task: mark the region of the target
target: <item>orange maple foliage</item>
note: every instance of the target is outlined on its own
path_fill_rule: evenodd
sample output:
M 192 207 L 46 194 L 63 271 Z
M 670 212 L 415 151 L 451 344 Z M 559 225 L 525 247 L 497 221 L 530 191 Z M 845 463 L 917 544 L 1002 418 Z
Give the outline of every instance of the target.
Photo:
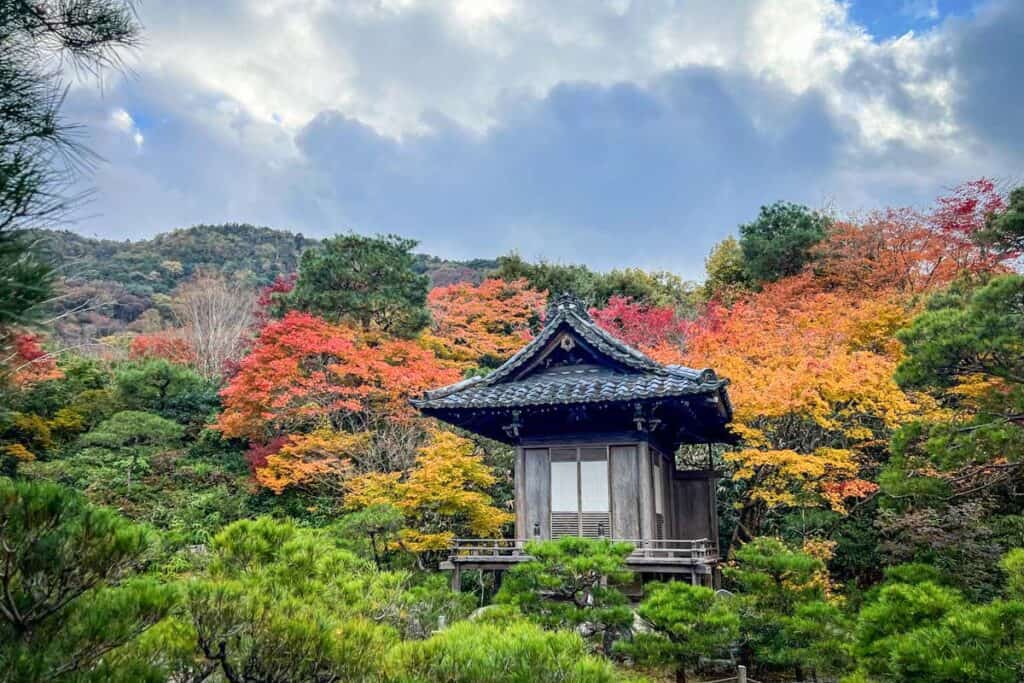
M 816 260 L 803 280 L 817 289 L 839 288 L 848 291 L 872 291 L 892 289 L 908 294 L 925 292 L 947 284 L 965 273 L 991 272 L 1001 267 L 1002 258 L 977 247 L 968 238 L 952 236 L 932 219 L 909 209 L 891 209 L 870 215 L 863 223 L 838 223 L 827 239 L 815 249 Z
M 905 209 L 879 212 L 858 223 L 839 223 L 815 250 L 815 258 L 802 273 L 769 285 L 727 308 L 712 303 L 687 332 L 686 361 L 688 365 L 712 367 L 735 382 L 730 389 L 735 409 L 735 430 L 745 439 L 744 447 L 724 456 L 736 469 L 735 477 L 748 482 L 747 492 L 739 504 L 743 512 L 780 506 L 825 506 L 843 513 L 850 501 L 872 494 L 878 486 L 862 477 L 869 451 L 883 443 L 889 431 L 909 419 L 938 414 L 939 408 L 930 398 L 905 394 L 891 379 L 903 352 L 893 333 L 908 323 L 921 306 L 922 295 L 965 275 L 1005 269 L 1005 260 L 975 245 L 971 239 L 990 213 L 1003 204 L 992 183 L 984 180 L 962 185 L 928 214 Z M 741 525 L 758 516 L 741 514 Z
M 214 426 L 227 437 L 248 439 L 251 443 L 250 456 L 257 482 L 278 493 L 289 487 L 338 489 L 349 472 L 351 456 L 366 442 L 365 428 L 381 419 L 408 420 L 417 415 L 407 400 L 427 389 L 459 380 L 458 370 L 442 365 L 435 355 L 414 341 L 363 334 L 343 324 L 332 324 L 310 314 L 290 312 L 282 319 L 264 326 L 250 354 L 243 359 L 221 395 L 224 408 Z
M 12 341 L 13 351 L 3 362 L 0 366 L 6 365 L 6 374 L 9 381 L 16 386 L 24 387 L 44 381 L 63 378 L 63 373 L 57 365 L 54 356 L 49 354 L 43 349 L 40 336 L 34 334 L 22 332 L 13 335 Z
M 352 455 L 364 447 L 369 438 L 369 432 L 351 433 L 341 432 L 325 427 L 306 434 L 298 434 L 287 437 L 287 441 L 275 452 L 266 456 L 264 464 L 255 470 L 255 477 L 258 483 L 279 495 L 288 487 L 341 491 L 344 481 L 352 470 Z
M 413 469 L 406 473 L 389 473 L 373 472 L 351 478 L 347 483 L 346 506 L 351 509 L 360 509 L 380 504 L 392 504 L 404 514 L 408 526 L 399 533 L 400 543 L 407 549 L 416 553 L 447 549 L 457 533 L 465 532 L 477 537 L 499 537 L 503 526 L 512 521 L 513 515 L 494 506 L 491 497 L 484 492 L 497 481 L 491 469 L 486 465 L 472 442 L 447 431 L 433 431 L 428 444 L 421 449 Z
M 175 363 L 188 365 L 195 362 L 196 355 L 191 343 L 183 334 L 181 330 L 164 330 L 159 332 L 137 335 L 132 340 L 128 356 L 133 359 L 159 358 Z
M 344 428 L 346 419 L 356 415 L 375 417 L 408 418 L 416 414 L 406 400 L 424 390 L 459 380 L 457 370 L 442 365 L 433 353 L 413 341 L 362 335 L 344 324 L 332 324 L 310 314 L 290 312 L 282 319 L 269 324 L 263 329 L 250 354 L 240 362 L 238 370 L 221 393 L 224 409 L 215 426 L 226 436 L 264 442 L 278 435 L 306 432 L 328 423 L 335 428 Z
M 444 356 L 469 366 L 489 361 L 492 365 L 508 358 L 532 338 L 532 330 L 542 318 L 547 297 L 546 293 L 532 290 L 525 279 L 507 281 L 500 279 L 488 279 L 477 285 L 463 282 L 433 289 L 428 295 L 428 303 L 434 323 L 431 331 L 424 336 L 425 342 Z
M 891 378 L 901 354 L 893 333 L 910 319 L 913 311 L 892 291 L 880 291 L 870 298 L 861 293 L 808 291 L 802 275 L 775 283 L 727 310 L 712 307 L 691 329 L 687 345 L 688 365 L 712 367 L 735 382 L 730 389 L 735 409 L 735 430 L 744 437 L 746 447 L 725 455 L 736 469 L 735 477 L 750 482 L 747 496 L 740 504 L 824 506 L 843 512 L 847 500 L 870 494 L 876 486 L 860 478 L 860 448 L 875 443 L 882 433 L 930 406 L 923 406 L 902 391 Z

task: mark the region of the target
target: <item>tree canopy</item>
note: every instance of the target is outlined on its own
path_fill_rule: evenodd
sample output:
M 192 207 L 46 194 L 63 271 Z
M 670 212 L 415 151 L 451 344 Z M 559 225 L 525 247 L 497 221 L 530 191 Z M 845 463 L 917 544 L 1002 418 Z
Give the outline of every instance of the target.
M 761 284 L 798 274 L 810 260 L 812 247 L 825 238 L 832 224 L 831 219 L 804 206 L 788 202 L 777 202 L 771 205 L 762 206 L 756 220 L 739 226 L 740 238 L 739 244 L 743 255 L 743 265 L 745 277 L 754 283 Z
M 371 237 L 349 234 L 324 240 L 319 246 L 304 253 L 299 266 L 299 277 L 287 300 L 290 307 L 317 315 L 331 322 L 348 321 L 358 324 L 365 331 L 375 328 L 402 336 L 412 336 L 430 323 L 426 303 L 429 279 L 415 271 L 415 260 L 411 250 L 417 245 L 415 241 L 394 236 Z

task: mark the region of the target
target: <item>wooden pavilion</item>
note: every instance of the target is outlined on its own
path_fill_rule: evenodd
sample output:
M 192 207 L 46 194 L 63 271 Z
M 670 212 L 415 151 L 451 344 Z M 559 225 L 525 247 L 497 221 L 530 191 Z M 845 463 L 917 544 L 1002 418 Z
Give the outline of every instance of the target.
M 515 539 L 457 539 L 445 567 L 452 570 L 453 587 L 459 588 L 462 570 L 475 569 L 501 571 L 529 557 L 522 551 L 525 541 L 566 536 L 605 537 L 632 542 L 636 547 L 627 565 L 643 579 L 675 577 L 707 585 L 717 584 L 718 530 L 716 507 L 716 472 L 711 469 L 679 471 L 675 456 L 681 445 L 735 441 L 727 426 L 733 413 L 726 389 L 728 382 L 709 369 L 695 370 L 676 365 L 662 365 L 617 339 L 594 323 L 582 302 L 569 294 L 551 301 L 543 330 L 517 354 L 491 373 L 428 392 L 412 403 L 427 415 L 515 447 Z

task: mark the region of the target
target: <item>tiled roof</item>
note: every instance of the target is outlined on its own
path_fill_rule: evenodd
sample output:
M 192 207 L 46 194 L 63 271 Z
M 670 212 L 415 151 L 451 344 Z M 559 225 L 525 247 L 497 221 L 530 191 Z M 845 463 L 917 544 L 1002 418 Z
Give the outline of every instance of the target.
M 620 401 L 715 392 L 723 383 L 721 379 L 705 383 L 695 380 L 691 375 L 672 372 L 664 373 L 621 373 L 594 366 L 571 366 L 550 370 L 530 376 L 520 381 L 490 384 L 478 381 L 436 397 L 414 402 L 419 407 L 436 409 L 485 408 Z
M 712 370 L 697 370 L 675 365 L 662 365 L 612 336 L 593 322 L 583 305 L 577 299 L 563 295 L 555 300 L 549 308 L 546 325 L 539 335 L 500 367 L 484 377 L 476 377 L 426 393 L 422 398 L 411 402 L 418 408 L 431 410 L 488 408 L 621 401 L 719 392 L 729 381 L 717 377 Z M 538 355 L 559 331 L 569 328 L 598 353 L 609 360 L 609 367 L 598 365 L 570 365 L 541 370 L 517 380 L 515 375 Z

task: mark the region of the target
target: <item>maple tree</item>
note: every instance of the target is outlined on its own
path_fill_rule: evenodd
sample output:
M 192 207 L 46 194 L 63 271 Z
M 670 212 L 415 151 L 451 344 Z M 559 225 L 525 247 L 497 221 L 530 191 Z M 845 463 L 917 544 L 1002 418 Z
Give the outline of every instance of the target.
M 738 502 L 741 517 L 733 540 L 738 542 L 757 534 L 765 512 L 777 507 L 824 507 L 843 514 L 851 502 L 873 494 L 879 487 L 868 476 L 883 456 L 889 435 L 906 422 L 940 416 L 942 412 L 935 398 L 903 389 L 892 378 L 904 354 L 895 332 L 909 324 L 922 305 L 919 295 L 945 287 L 964 275 L 982 276 L 1005 269 L 1006 256 L 980 247 L 973 238 L 1005 205 L 991 181 L 981 180 L 959 186 L 928 213 L 896 208 L 873 214 L 863 221 L 833 223 L 824 239 L 810 251 L 812 260 L 798 273 L 769 284 L 727 307 L 713 300 L 685 331 L 687 365 L 712 368 L 735 381 L 729 390 L 736 410 L 734 430 L 745 439 L 742 447 L 724 455 L 734 469 L 733 477 L 747 484 Z
M 346 477 L 352 472 L 352 455 L 363 447 L 369 435 L 365 432 L 355 433 L 339 432 L 326 427 L 317 429 L 308 434 L 293 434 L 282 440 L 269 454 L 265 455 L 260 466 L 255 469 L 256 482 L 280 495 L 287 487 L 301 487 L 313 486 L 319 489 L 327 487 L 340 492 Z
M 239 363 L 238 370 L 221 392 L 224 409 L 214 426 L 227 437 L 248 439 L 258 452 L 250 454 L 260 482 L 278 493 L 291 484 L 298 486 L 333 482 L 345 467 L 343 461 L 360 441 L 350 440 L 351 433 L 362 432 L 368 425 L 384 419 L 408 420 L 416 416 L 407 399 L 426 390 L 458 380 L 458 370 L 441 365 L 435 355 L 414 341 L 362 334 L 345 324 L 333 324 L 309 314 L 292 312 L 264 327 L 250 354 Z M 277 449 L 267 449 L 267 445 L 276 442 Z
M 688 329 L 687 363 L 695 367 L 714 367 L 718 373 L 735 381 L 730 390 L 735 409 L 735 431 L 744 438 L 744 447 L 724 455 L 735 469 L 733 477 L 749 484 L 738 505 L 742 511 L 735 541 L 756 535 L 765 510 L 784 506 L 820 506 L 843 512 L 848 501 L 874 492 L 876 485 L 860 477 L 865 452 L 877 446 L 880 436 L 924 409 L 897 386 L 892 377 L 899 360 L 899 346 L 892 335 L 909 320 L 910 310 L 891 293 L 880 292 L 873 298 L 837 291 L 792 297 L 792 287 L 803 287 L 798 278 L 778 282 L 727 310 L 714 305 Z
M 463 282 L 433 289 L 428 296 L 428 304 L 433 320 L 431 332 L 426 335 L 426 343 L 435 348 L 445 357 L 470 365 L 496 366 L 520 349 L 531 338 L 543 315 L 547 297 L 545 292 L 533 290 L 525 279 L 507 281 L 491 277 L 478 285 Z
M 661 307 L 651 306 L 620 296 L 612 296 L 604 308 L 590 310 L 591 316 L 596 323 L 621 340 L 663 363 L 678 363 L 681 359 L 683 343 L 689 324 L 682 319 L 674 308 L 665 306 Z
M 497 480 L 471 441 L 447 431 L 433 431 L 428 444 L 421 448 L 413 468 L 407 472 L 371 472 L 350 478 L 347 483 L 346 507 L 357 510 L 387 503 L 402 511 L 407 525 L 398 534 L 402 546 L 412 552 L 421 553 L 447 549 L 457 533 L 465 533 L 477 537 L 499 537 L 503 527 L 512 521 L 513 515 L 494 506 L 492 499 L 486 492 Z
M 287 295 L 293 290 L 298 277 L 298 273 L 290 273 L 276 276 L 273 282 L 260 290 L 257 295 L 256 302 L 256 309 L 254 314 L 256 327 L 259 328 L 265 325 L 273 318 L 284 312 Z
M 164 330 L 153 333 L 136 335 L 132 340 L 129 350 L 129 358 L 138 360 L 152 358 L 164 359 L 174 363 L 189 365 L 195 362 L 196 354 L 189 340 L 178 330 Z
M 25 387 L 43 381 L 62 378 L 63 374 L 57 365 L 55 357 L 45 351 L 42 345 L 42 338 L 38 335 L 26 332 L 20 332 L 12 336 L 11 349 L 0 367 L 0 379 L 5 379 L 17 387 Z
M 803 281 L 817 289 L 838 288 L 848 291 L 872 292 L 881 289 L 893 289 L 905 294 L 921 293 L 945 286 L 964 274 L 977 274 L 999 270 L 1009 254 L 991 251 L 977 245 L 973 237 L 984 225 L 984 217 L 964 208 L 957 210 L 949 199 L 942 209 L 926 214 L 910 209 L 888 209 L 870 214 L 864 221 L 837 223 L 824 241 L 814 248 L 815 259 Z M 959 203 L 973 206 L 981 200 L 960 198 Z M 996 199 L 989 198 L 983 203 L 987 206 L 998 205 Z
M 361 334 L 345 324 L 333 324 L 312 315 L 293 311 L 263 329 L 252 350 L 239 364 L 238 370 L 221 393 L 224 409 L 217 422 L 217 428 L 228 437 L 264 442 L 280 434 L 310 431 L 326 423 L 342 429 L 357 415 L 380 417 L 407 418 L 414 414 L 406 399 L 427 389 L 456 381 L 460 376 L 455 369 L 443 366 L 434 354 L 413 341 Z

